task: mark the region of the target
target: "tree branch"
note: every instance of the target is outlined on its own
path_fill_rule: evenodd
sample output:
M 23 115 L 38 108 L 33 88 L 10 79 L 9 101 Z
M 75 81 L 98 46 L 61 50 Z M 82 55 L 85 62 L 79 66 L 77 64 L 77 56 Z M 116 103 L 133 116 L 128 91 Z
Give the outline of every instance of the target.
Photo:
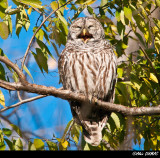
M 22 71 L 19 69 L 17 65 L 11 62 L 8 58 L 4 56 L 0 56 L 0 61 L 11 67 L 17 74 L 19 78 L 21 83 L 24 85 L 25 85 L 27 81 L 26 82 L 26 78 Z
M 13 63 L 7 58 L 3 56 L 0 56 L 0 60 L 12 68 L 17 74 L 20 79 L 18 83 L 12 82 L 14 83 L 3 81 L 5 80 L 0 80 L 0 87 L 1 87 L 8 90 L 26 91 L 24 92 L 34 93 L 47 96 L 52 95 L 50 96 L 58 97 L 65 100 L 76 101 L 78 101 L 83 102 L 88 100 L 85 95 L 79 93 L 75 93 L 71 91 L 67 90 L 57 89 L 54 87 L 49 87 L 41 85 L 33 84 L 30 83 L 25 80 L 25 77 L 21 70 L 18 67 L 18 66 Z M 105 111 L 118 112 L 128 116 L 141 115 L 156 115 L 160 114 L 160 105 L 155 107 L 127 107 L 123 105 L 110 103 L 111 102 L 106 102 L 93 98 L 91 102 L 93 105 L 94 106 L 101 108 Z M 12 107 L 21 105 L 21 103 L 26 102 L 28 102 L 25 100 L 17 104 L 19 105 L 12 105 L 14 106 Z M 3 108 L 0 112 L 4 111 Z M 96 106 L 95 103 L 95 99 L 96 101 Z M 31 102 L 33 100 L 32 98 Z
M 41 98 L 46 97 L 46 95 L 40 95 L 35 97 L 34 97 L 23 100 L 22 100 L 19 102 L 10 106 L 8 106 L 0 110 L 0 112 L 3 112 L 9 109 L 17 107 L 25 103 L 33 101 Z

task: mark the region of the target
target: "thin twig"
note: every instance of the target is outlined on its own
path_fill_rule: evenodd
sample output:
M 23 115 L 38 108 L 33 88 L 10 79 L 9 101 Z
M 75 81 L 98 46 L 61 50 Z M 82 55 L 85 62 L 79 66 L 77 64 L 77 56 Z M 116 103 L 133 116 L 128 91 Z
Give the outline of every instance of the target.
M 17 91 L 17 95 L 20 102 L 21 101 L 23 100 L 20 95 L 20 91 Z
M 6 110 L 17 107 L 25 103 L 27 103 L 38 99 L 46 97 L 48 95 L 41 95 L 34 97 L 23 100 L 17 103 L 10 106 L 8 106 L 0 110 L 0 112 L 6 111 Z
M 33 35 L 26 50 L 23 60 L 21 66 L 21 70 L 23 71 L 24 64 L 27 56 L 29 52 L 32 42 L 35 37 L 37 33 L 41 28 L 45 22 L 46 22 L 49 17 L 51 17 L 52 13 L 53 14 L 61 8 L 63 7 L 72 1 L 73 0 L 71 0 L 67 2 L 66 3 L 55 10 L 50 13 L 42 22 Z

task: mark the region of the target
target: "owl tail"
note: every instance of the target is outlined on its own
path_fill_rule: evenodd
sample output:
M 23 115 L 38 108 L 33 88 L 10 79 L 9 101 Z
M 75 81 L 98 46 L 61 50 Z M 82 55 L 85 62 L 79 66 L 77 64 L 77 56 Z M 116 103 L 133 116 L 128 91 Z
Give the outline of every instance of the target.
M 86 130 L 86 127 L 83 126 L 82 125 L 84 137 L 85 141 L 93 146 L 97 146 L 101 143 L 102 137 L 102 131 L 105 125 L 108 118 L 107 116 L 104 118 L 102 118 L 104 119 L 98 122 L 84 121 L 85 125 L 86 126 L 87 126 L 87 128 Z M 87 130 L 88 129 L 89 129 L 89 131 Z
M 84 102 L 83 104 L 78 102 L 70 102 L 71 107 L 71 111 L 74 119 L 77 124 L 81 125 L 83 129 L 83 133 L 85 141 L 93 146 L 98 146 L 100 143 L 102 139 L 102 131 L 104 127 L 105 126 L 109 116 L 110 116 L 110 113 L 105 114 L 107 113 L 105 112 L 104 114 L 103 110 L 99 110 L 92 108 L 91 109 L 91 105 L 87 105 L 89 104 Z

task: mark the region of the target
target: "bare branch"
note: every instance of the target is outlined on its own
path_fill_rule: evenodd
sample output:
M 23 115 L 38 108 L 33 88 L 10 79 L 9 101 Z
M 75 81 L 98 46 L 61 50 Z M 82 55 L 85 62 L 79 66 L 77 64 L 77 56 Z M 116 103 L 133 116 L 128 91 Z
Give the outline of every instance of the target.
M 42 98 L 46 97 L 46 95 L 38 95 L 40 96 L 33 97 L 28 99 L 22 100 L 19 102 L 10 106 L 8 106 L 0 110 L 0 112 L 3 112 L 9 109 L 14 108 L 23 104 L 29 102 Z

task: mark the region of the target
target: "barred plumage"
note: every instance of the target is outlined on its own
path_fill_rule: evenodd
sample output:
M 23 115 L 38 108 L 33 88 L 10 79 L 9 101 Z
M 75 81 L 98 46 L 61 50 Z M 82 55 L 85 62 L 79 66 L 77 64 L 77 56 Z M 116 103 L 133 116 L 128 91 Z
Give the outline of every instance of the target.
M 82 93 L 88 97 L 92 97 L 93 96 L 105 101 L 113 102 L 114 96 L 114 89 L 116 81 L 116 57 L 113 51 L 112 47 L 104 38 L 104 31 L 100 23 L 96 19 L 87 17 L 85 18 L 79 18 L 72 23 L 70 29 L 66 46 L 64 50 L 63 50 L 59 59 L 58 66 L 60 77 L 64 88 L 78 93 Z M 110 114 L 109 111 L 107 114 L 101 109 L 95 107 L 93 108 L 89 102 L 79 102 L 72 101 L 70 104 L 72 113 L 74 118 L 78 124 L 82 125 L 83 129 L 84 135 L 85 140 L 92 145 L 97 146 L 100 142 L 102 138 L 102 134 L 101 132 L 105 125 L 108 118 Z M 96 28 L 91 30 L 87 25 L 92 25 Z M 81 27 L 80 31 L 74 30 L 76 26 L 80 28 Z M 86 28 L 87 34 L 84 30 L 84 36 L 81 32 Z M 85 40 L 88 38 L 87 43 Z

